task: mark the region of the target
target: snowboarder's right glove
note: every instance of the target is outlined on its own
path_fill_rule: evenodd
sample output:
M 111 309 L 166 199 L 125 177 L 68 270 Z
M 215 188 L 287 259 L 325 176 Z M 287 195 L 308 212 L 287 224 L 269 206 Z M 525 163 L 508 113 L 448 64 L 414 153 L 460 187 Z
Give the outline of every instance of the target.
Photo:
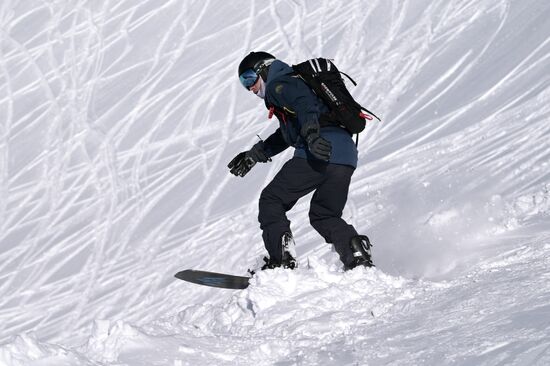
M 270 157 L 267 155 L 264 149 L 264 141 L 262 140 L 255 144 L 247 153 L 250 158 L 256 162 L 259 162 L 264 163 L 270 161 L 271 161 Z
M 302 131 L 302 135 L 305 139 L 309 150 L 315 157 L 326 162 L 328 162 L 330 159 L 332 148 L 331 142 L 327 140 L 320 136 L 319 126 L 318 123 L 308 123 L 303 126 Z
M 244 177 L 252 168 L 257 162 L 262 162 L 264 163 L 271 160 L 267 155 L 263 149 L 264 145 L 263 141 L 261 141 L 256 144 L 248 151 L 239 153 L 228 165 L 230 172 L 236 176 Z

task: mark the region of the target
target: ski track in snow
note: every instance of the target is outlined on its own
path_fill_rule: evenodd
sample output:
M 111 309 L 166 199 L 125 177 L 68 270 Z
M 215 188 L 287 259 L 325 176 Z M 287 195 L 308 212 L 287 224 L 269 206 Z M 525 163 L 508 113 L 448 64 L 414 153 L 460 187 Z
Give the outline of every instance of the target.
M 548 273 L 550 194 L 550 72 L 550 6 L 544 1 L 338 1 L 277 1 L 243 4 L 215 1 L 27 2 L 8 0 L 0 5 L 0 339 L 0 360 L 33 358 L 48 357 L 72 364 L 244 364 L 249 361 L 270 364 L 404 364 L 405 359 L 433 365 L 446 356 L 448 364 L 549 364 L 550 352 L 548 314 Z M 239 60 L 252 49 L 266 49 L 290 63 L 318 55 L 331 58 L 360 84 L 351 92 L 384 121 L 371 123 L 360 137 L 360 166 L 354 176 L 344 217 L 373 239 L 376 270 L 352 274 L 338 273 L 336 255 L 307 224 L 308 199 L 301 200 L 290 214 L 302 268 L 296 274 L 281 272 L 262 274 L 249 290 L 237 293 L 212 290 L 175 281 L 172 274 L 187 267 L 243 274 L 263 252 L 256 216 L 259 193 L 291 154 L 286 152 L 241 180 L 227 174 L 229 159 L 276 129 L 260 102 L 240 88 L 234 71 Z M 131 343 L 152 346 L 132 359 Z M 159 350 L 178 357 L 162 361 Z

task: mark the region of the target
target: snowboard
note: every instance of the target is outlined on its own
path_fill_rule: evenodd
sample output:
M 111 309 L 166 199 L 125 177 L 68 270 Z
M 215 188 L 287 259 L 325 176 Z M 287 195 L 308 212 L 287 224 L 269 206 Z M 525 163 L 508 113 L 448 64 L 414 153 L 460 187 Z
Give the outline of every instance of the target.
M 176 278 L 189 282 L 201 285 L 229 289 L 243 289 L 248 288 L 250 277 L 241 276 L 198 270 L 186 269 L 175 274 Z

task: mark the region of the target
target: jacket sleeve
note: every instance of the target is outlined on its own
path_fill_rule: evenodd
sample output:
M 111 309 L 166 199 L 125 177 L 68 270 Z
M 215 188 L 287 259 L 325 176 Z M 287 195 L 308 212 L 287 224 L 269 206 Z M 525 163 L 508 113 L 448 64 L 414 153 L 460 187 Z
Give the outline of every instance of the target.
M 281 108 L 285 108 L 287 112 L 295 115 L 299 125 L 298 130 L 302 131 L 304 126 L 310 126 L 319 129 L 320 101 L 310 88 L 301 79 L 293 77 L 290 81 L 276 82 L 270 85 L 270 94 L 274 97 L 275 101 Z
M 272 157 L 280 153 L 289 147 L 289 146 L 284 139 L 280 128 L 279 128 L 264 141 L 264 150 L 269 157 Z

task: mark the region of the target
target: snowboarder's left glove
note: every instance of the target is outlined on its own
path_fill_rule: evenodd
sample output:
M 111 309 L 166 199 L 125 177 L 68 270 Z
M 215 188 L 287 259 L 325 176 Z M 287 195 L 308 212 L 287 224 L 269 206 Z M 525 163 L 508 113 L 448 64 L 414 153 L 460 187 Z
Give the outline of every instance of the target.
M 309 122 L 302 127 L 302 135 L 306 141 L 309 151 L 318 159 L 328 162 L 330 159 L 332 148 L 331 142 L 327 140 L 320 136 L 320 129 L 318 123 L 314 122 Z
M 261 141 L 256 144 L 248 151 L 239 153 L 228 165 L 230 172 L 236 176 L 244 177 L 252 168 L 257 162 L 266 162 L 271 160 L 264 151 L 263 146 L 263 142 Z

